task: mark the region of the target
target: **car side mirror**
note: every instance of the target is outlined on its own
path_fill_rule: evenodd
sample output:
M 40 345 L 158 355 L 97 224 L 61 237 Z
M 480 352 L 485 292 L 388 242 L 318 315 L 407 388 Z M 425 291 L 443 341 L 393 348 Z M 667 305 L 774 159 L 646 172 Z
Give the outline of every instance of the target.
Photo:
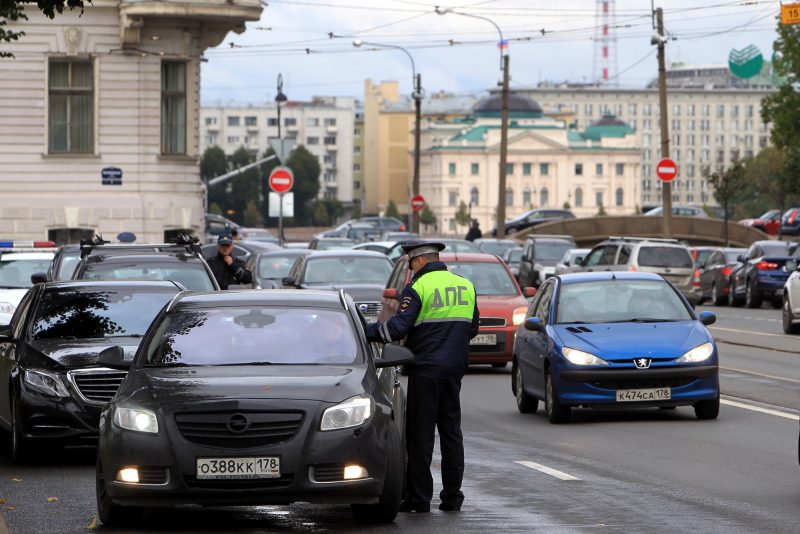
M 97 361 L 98 364 L 112 369 L 123 370 L 129 370 L 133 360 L 124 360 L 124 349 L 119 346 L 112 346 L 102 351 L 98 354 Z
M 0 342 L 10 342 L 14 341 L 13 335 L 13 331 L 11 325 L 0 325 Z
M 31 275 L 30 279 L 33 284 L 44 283 L 47 281 L 47 277 L 46 273 L 39 272 Z
M 395 299 L 395 301 L 398 297 L 397 294 L 397 289 L 395 288 L 385 288 L 382 295 L 384 299 Z
M 574 265 L 577 266 L 583 266 L 584 264 L 584 260 L 581 258 L 576 258 L 574 261 Z
M 382 352 L 382 357 L 374 361 L 376 367 L 379 368 L 394 367 L 410 363 L 414 360 L 415 357 L 413 352 L 406 347 L 392 343 L 384 345 Z
M 297 287 L 297 285 L 296 280 L 292 277 L 283 277 L 282 279 L 282 283 L 284 286 Z
M 535 296 L 538 290 L 534 287 L 524 287 L 523 290 L 524 295 L 526 298 L 530 298 Z
M 745 257 L 742 255 L 738 255 L 736 259 L 737 259 L 737 262 L 744 263 L 745 261 Z
M 524 325 L 527 330 L 537 332 L 543 330 L 543 324 L 542 320 L 538 317 L 530 317 L 525 321 Z
M 699 318 L 700 322 L 706 326 L 710 326 L 716 322 L 716 316 L 713 312 L 704 311 L 699 314 Z

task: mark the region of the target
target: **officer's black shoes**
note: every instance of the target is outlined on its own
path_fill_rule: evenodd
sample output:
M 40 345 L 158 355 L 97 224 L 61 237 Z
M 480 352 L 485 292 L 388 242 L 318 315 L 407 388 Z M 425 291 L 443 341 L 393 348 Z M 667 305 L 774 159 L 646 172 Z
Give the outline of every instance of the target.
M 460 504 L 456 504 L 444 502 L 442 502 L 439 506 L 439 510 L 445 511 L 448 512 L 458 512 L 462 509 Z
M 400 504 L 399 512 L 408 513 L 412 512 L 421 513 L 430 513 L 430 504 L 428 503 L 416 502 L 405 500 Z

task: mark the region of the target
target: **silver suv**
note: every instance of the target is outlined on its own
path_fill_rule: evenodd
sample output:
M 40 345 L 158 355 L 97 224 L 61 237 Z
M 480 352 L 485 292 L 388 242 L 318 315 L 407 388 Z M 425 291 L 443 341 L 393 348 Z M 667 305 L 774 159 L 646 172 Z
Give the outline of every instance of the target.
M 677 287 L 691 304 L 695 305 L 696 297 L 693 293 L 693 261 L 688 247 L 677 240 L 671 239 L 640 238 L 632 237 L 612 237 L 593 247 L 580 264 L 573 267 L 573 272 L 619 271 L 635 271 L 656 273 L 663 276 Z

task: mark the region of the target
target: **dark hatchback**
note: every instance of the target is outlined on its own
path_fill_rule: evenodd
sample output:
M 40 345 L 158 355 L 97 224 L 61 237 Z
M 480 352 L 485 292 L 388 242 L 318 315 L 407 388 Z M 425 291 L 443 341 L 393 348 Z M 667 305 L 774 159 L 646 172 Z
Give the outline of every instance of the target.
M 536 209 L 526 212 L 518 217 L 505 222 L 505 230 L 506 234 L 512 234 L 531 227 L 546 223 L 575 218 L 575 216 L 571 211 L 563 209 L 546 209 Z M 491 234 L 497 236 L 497 229 L 493 228 Z
M 100 358 L 107 364 L 130 369 L 128 377 L 101 417 L 97 470 L 97 495 L 99 518 L 106 524 L 123 523 L 146 506 L 168 506 L 181 504 L 234 505 L 286 504 L 298 501 L 323 504 L 350 504 L 356 520 L 392 522 L 398 511 L 402 491 L 404 456 L 402 445 L 404 394 L 396 377 L 395 366 L 412 360 L 414 354 L 399 345 L 374 346 L 366 342 L 364 324 L 351 298 L 342 292 L 274 290 L 185 294 L 174 301 L 155 319 L 133 361 L 125 363 L 121 349 L 111 348 Z
M 57 446 L 75 444 L 94 444 L 100 411 L 115 393 L 127 373 L 103 367 L 97 363 L 97 355 L 109 346 L 118 345 L 127 353 L 133 353 L 153 318 L 182 288 L 171 282 L 53 282 L 35 285 L 24 297 L 10 324 L 0 328 L 0 424 L 11 433 L 11 454 L 13 460 L 19 462 L 34 457 L 37 445 Z

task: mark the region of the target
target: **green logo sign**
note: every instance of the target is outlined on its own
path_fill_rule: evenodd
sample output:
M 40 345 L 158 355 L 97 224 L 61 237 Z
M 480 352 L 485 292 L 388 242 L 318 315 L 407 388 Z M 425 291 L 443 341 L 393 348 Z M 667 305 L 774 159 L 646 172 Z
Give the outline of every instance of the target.
M 741 50 L 732 49 L 729 55 L 729 67 L 731 71 L 736 77 L 744 79 L 754 77 L 760 73 L 764 62 L 762 54 L 755 45 L 750 45 Z

